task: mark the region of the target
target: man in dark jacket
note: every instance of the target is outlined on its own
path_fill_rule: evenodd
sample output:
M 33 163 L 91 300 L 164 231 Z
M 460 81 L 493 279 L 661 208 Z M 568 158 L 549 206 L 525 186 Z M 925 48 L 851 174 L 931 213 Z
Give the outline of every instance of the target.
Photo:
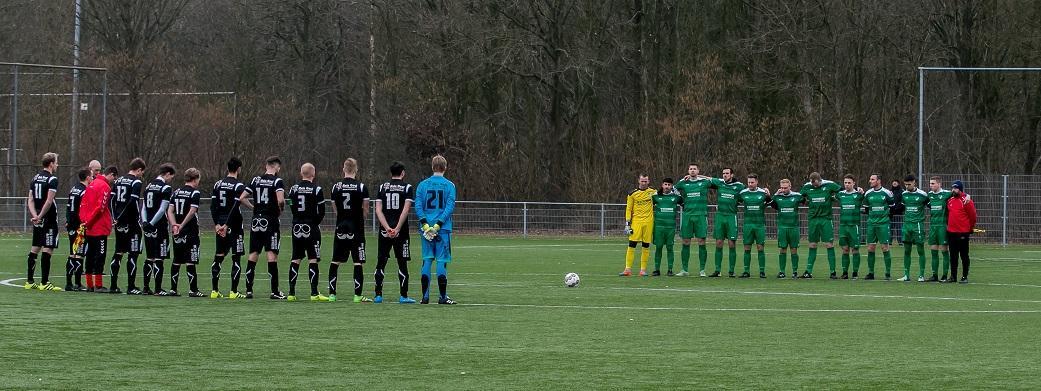
M 891 224 L 891 237 L 896 238 L 897 242 L 903 245 L 902 238 L 902 224 L 905 207 L 903 203 L 902 196 L 904 189 L 902 182 L 895 180 L 891 182 L 890 192 L 892 192 L 895 204 L 890 208 Z

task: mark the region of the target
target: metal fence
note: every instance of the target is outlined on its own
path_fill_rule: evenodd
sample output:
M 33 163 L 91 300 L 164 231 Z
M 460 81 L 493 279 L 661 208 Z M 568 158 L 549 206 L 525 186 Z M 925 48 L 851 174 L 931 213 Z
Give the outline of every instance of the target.
M 562 203 L 526 202 L 458 201 L 454 215 L 455 231 L 462 233 L 530 236 L 575 235 L 607 237 L 623 237 L 625 204 L 615 203 Z M 1041 244 L 1041 176 L 965 176 L 944 175 L 947 185 L 953 178 L 963 179 L 977 207 L 979 218 L 978 227 L 986 231 L 976 235 L 979 241 L 994 243 L 1022 243 Z M 31 227 L 24 198 L 0 197 L 0 230 L 11 232 L 25 232 Z M 204 198 L 198 215 L 204 226 L 211 222 L 208 199 Z M 770 238 L 776 234 L 775 213 L 767 212 L 767 233 Z M 65 198 L 58 198 L 60 224 L 64 223 Z M 322 229 L 331 230 L 336 217 L 328 216 Z M 374 230 L 379 226 L 374 213 L 370 213 L 370 227 Z M 710 205 L 709 222 L 711 228 L 715 212 L 715 207 Z M 803 207 L 801 230 L 806 234 L 805 211 Z M 290 217 L 287 212 L 282 218 L 283 225 L 288 224 Z M 894 227 L 899 224 L 900 216 L 896 216 Z

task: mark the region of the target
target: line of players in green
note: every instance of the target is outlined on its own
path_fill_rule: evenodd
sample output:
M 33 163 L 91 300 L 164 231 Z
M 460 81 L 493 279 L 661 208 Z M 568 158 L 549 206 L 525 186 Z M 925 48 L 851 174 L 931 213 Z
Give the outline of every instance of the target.
M 687 175 L 674 185 L 668 178 L 651 198 L 653 210 L 653 243 L 643 243 L 645 250 L 651 244 L 655 245 L 654 276 L 659 275 L 663 249 L 668 259 L 667 275 L 673 276 L 674 244 L 678 214 L 682 243 L 679 276 L 688 276 L 692 243 L 697 242 L 700 277 L 721 277 L 724 248 L 728 248 L 729 277 L 749 278 L 753 244 L 757 252 L 759 278 L 766 278 L 766 261 L 764 246 L 766 238 L 765 211 L 770 207 L 776 210 L 779 278 L 786 278 L 790 258 L 791 278 L 812 278 L 819 247 L 822 243 L 826 252 L 831 279 L 858 279 L 861 265 L 860 247 L 863 238 L 868 247 L 866 280 L 874 280 L 877 249 L 881 247 L 886 280 L 891 279 L 892 259 L 890 252 L 890 208 L 896 204 L 893 193 L 884 187 L 879 175 L 870 175 L 868 190 L 858 187 L 854 175 L 846 175 L 841 184 L 822 179 L 819 173 L 811 173 L 808 181 L 796 192 L 789 179 L 780 180 L 777 192 L 771 194 L 768 188 L 760 187 L 757 175 L 749 174 L 744 183 L 735 180 L 732 168 L 723 168 L 721 179 L 701 175 L 697 164 L 689 164 Z M 912 250 L 917 248 L 919 265 L 918 281 L 949 282 L 947 274 L 950 266 L 946 229 L 947 202 L 953 193 L 942 188 L 939 176 L 930 178 L 929 193 L 919 189 L 915 177 L 907 176 L 901 202 L 906 206 L 902 231 L 904 247 L 904 273 L 899 281 L 911 281 Z M 714 272 L 706 275 L 709 196 L 710 189 L 715 191 L 717 204 L 712 235 L 715 240 Z M 806 205 L 808 224 L 808 258 L 800 277 L 800 207 Z M 736 277 L 736 271 L 739 205 L 743 206 L 743 273 Z M 833 208 L 836 202 L 839 207 L 838 241 L 842 251 L 840 276 L 836 268 Z M 931 275 L 926 277 L 926 259 L 924 247 L 927 243 L 931 250 Z M 640 274 L 646 275 L 646 250 Z M 866 232 L 862 232 L 862 217 L 867 214 Z M 631 213 L 627 212 L 627 226 L 632 226 Z M 634 238 L 630 236 L 630 248 L 635 249 Z M 928 209 L 929 229 L 924 229 Z M 648 190 L 645 184 L 633 192 Z M 621 275 L 631 275 L 628 267 Z M 649 183 L 643 175 L 640 182 Z

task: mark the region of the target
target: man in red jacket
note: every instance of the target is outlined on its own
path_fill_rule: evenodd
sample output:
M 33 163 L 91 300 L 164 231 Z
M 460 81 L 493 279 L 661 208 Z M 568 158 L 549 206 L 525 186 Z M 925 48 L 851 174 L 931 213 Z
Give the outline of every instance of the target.
M 969 255 L 969 238 L 977 222 L 977 215 L 974 203 L 964 191 L 962 181 L 954 181 L 952 188 L 953 195 L 947 202 L 948 217 L 947 232 L 951 256 L 951 282 L 955 279 L 957 275 L 959 256 L 962 263 L 962 277 L 959 283 L 967 283 L 970 262 Z
M 103 293 L 109 292 L 103 285 L 102 279 L 103 273 L 103 267 L 106 255 L 107 238 L 111 232 L 113 224 L 109 206 L 109 199 L 112 183 L 118 174 L 117 168 L 113 166 L 105 170 L 103 175 L 99 175 L 87 188 L 83 196 L 79 213 L 80 218 L 85 230 L 85 238 L 86 278 L 88 291 Z

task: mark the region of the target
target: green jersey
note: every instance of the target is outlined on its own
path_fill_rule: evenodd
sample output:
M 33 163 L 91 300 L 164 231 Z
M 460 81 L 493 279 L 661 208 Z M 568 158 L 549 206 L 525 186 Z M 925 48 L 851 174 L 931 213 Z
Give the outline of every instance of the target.
M 929 202 L 929 198 L 928 194 L 919 188 L 913 191 L 904 191 L 902 194 L 902 201 L 905 207 L 904 216 L 904 223 L 919 223 L 924 222 L 926 209 Z
M 808 219 L 824 218 L 831 219 L 833 212 L 832 207 L 834 194 L 840 190 L 841 186 L 834 182 L 823 179 L 820 186 L 813 186 L 811 182 L 806 183 L 799 191 L 806 198 L 808 206 Z
M 805 202 L 804 196 L 800 192 L 791 191 L 786 194 L 778 193 L 773 195 L 770 205 L 777 210 L 777 226 L 780 228 L 799 228 L 799 205 Z
M 849 191 L 843 190 L 835 194 L 835 198 L 838 200 L 840 207 L 840 225 L 851 226 L 859 226 L 862 219 L 861 217 L 863 208 L 864 195 L 857 191 Z
M 765 211 L 766 205 L 770 202 L 771 198 L 770 194 L 764 189 L 758 188 L 754 190 L 746 188 L 737 195 L 736 200 L 744 205 L 745 209 L 744 214 L 744 224 L 747 225 L 765 226 Z
M 930 191 L 928 194 L 931 226 L 942 227 L 946 227 L 947 221 L 947 201 L 952 197 L 953 193 L 948 190 L 941 189 L 937 192 Z
M 691 180 L 682 180 L 677 183 L 674 188 L 678 191 L 683 198 L 683 213 L 686 215 L 699 216 L 703 216 L 707 215 L 708 207 L 708 191 L 712 183 L 710 179 L 700 178 L 696 178 Z
M 652 196 L 654 212 L 654 223 L 655 227 L 670 228 L 675 229 L 677 219 L 676 216 L 683 198 L 673 192 L 667 194 L 659 194 Z
M 717 215 L 730 216 L 736 216 L 737 212 L 737 195 L 746 188 L 745 184 L 736 181 L 726 182 L 722 179 L 718 178 L 711 178 L 711 186 L 717 189 Z
M 868 223 L 871 225 L 890 225 L 890 209 L 894 204 L 894 198 L 892 192 L 882 186 L 880 189 L 868 189 L 865 193 L 863 199 L 865 206 L 868 210 Z

